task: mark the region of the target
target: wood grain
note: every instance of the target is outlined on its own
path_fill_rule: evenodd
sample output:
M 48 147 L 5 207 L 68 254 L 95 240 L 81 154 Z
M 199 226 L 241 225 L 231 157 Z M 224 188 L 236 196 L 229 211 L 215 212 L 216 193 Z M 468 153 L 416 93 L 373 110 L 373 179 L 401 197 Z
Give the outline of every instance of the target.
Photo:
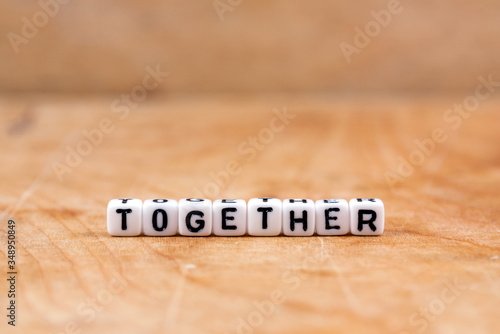
M 45 333 L 170 332 L 181 333 L 330 333 L 334 332 L 411 333 L 494 333 L 500 326 L 497 309 L 500 302 L 500 235 L 499 231 L 500 169 L 499 98 L 487 100 L 455 129 L 442 118 L 446 110 L 465 97 L 422 98 L 297 96 L 182 98 L 149 98 L 122 121 L 109 107 L 115 96 L 85 97 L 31 96 L 5 96 L 0 99 L 1 148 L 0 165 L 2 222 L 0 236 L 2 332 Z M 240 171 L 224 182 L 213 198 L 248 198 L 260 196 L 320 198 L 370 196 L 382 198 L 386 206 L 386 232 L 381 237 L 289 237 L 111 238 L 105 231 L 105 209 L 108 199 L 126 196 L 144 199 L 159 197 L 181 198 L 195 195 L 213 181 L 209 173 L 223 171 L 232 160 L 239 163 Z M 17 222 L 18 250 L 18 327 L 9 329 L 5 320 L 6 222 L 10 216 Z M 75 149 L 85 138 L 81 130 L 93 130 L 106 117 L 115 129 L 104 137 L 79 164 L 59 180 L 53 168 L 55 162 L 65 163 L 68 147 Z M 387 171 L 397 171 L 400 156 L 408 159 L 417 146 L 414 140 L 428 139 L 435 128 L 442 128 L 447 137 L 407 176 L 392 187 L 386 180 Z M 269 126 L 274 111 L 285 109 L 295 117 L 255 152 L 242 154 L 242 147 Z

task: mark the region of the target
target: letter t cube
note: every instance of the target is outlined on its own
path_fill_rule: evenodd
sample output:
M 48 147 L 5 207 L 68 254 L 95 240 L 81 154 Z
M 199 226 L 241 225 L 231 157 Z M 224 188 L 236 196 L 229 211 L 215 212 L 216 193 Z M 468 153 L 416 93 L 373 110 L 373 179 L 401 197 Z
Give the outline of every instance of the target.
M 351 199 L 349 203 L 350 212 L 351 232 L 354 235 L 364 235 L 366 236 L 381 235 L 384 230 L 385 211 L 383 202 L 379 199 L 370 198 L 366 199 L 357 198 L 355 199 Z

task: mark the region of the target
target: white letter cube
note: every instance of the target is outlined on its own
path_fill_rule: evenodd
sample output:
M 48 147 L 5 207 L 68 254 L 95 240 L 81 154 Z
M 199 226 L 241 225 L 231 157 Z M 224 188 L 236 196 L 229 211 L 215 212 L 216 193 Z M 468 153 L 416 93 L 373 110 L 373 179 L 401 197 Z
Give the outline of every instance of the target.
M 189 198 L 187 199 L 181 199 L 178 206 L 179 216 L 179 233 L 184 236 L 209 236 L 212 232 L 212 201 L 207 199 L 195 199 Z
M 316 234 L 325 236 L 332 235 L 344 235 L 350 232 L 350 216 L 348 202 L 344 199 L 325 199 L 316 201 Z
M 350 210 L 351 232 L 354 235 L 364 235 L 368 236 L 373 235 L 381 235 L 384 230 L 385 211 L 383 202 L 379 199 L 363 199 L 357 198 L 355 199 L 351 199 L 349 203 Z
M 247 213 L 247 206 L 245 201 L 240 199 L 232 200 L 234 199 L 219 199 L 213 202 L 213 233 L 218 236 L 241 236 L 246 233 Z
M 172 236 L 176 234 L 178 229 L 178 204 L 176 200 L 168 199 L 150 199 L 143 202 L 143 229 L 144 235 L 151 236 Z
M 253 198 L 248 201 L 247 212 L 248 234 L 254 236 L 279 236 L 282 230 L 282 201 L 276 198 Z
M 110 235 L 117 236 L 137 236 L 141 234 L 142 230 L 142 201 L 139 199 L 113 199 L 108 203 L 107 210 L 107 230 Z
M 309 199 L 288 199 L 283 202 L 283 233 L 287 236 L 312 236 L 315 231 L 315 205 L 313 201 Z

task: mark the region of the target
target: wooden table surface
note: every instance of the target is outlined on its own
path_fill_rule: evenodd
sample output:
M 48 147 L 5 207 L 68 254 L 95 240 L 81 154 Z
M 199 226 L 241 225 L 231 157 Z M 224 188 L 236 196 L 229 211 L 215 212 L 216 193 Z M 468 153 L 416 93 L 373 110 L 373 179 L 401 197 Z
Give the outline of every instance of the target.
M 456 103 L 462 103 L 467 96 L 432 97 L 309 96 L 231 97 L 150 97 L 133 109 L 111 107 L 117 96 L 72 97 L 19 95 L 0 97 L 0 172 L 1 186 L 0 269 L 1 333 L 121 333 L 154 332 L 191 333 L 417 333 L 496 333 L 500 327 L 500 206 L 500 98 L 482 100 L 477 110 L 462 115 L 447 111 Z M 204 195 L 210 199 L 270 196 L 281 198 L 332 198 L 379 197 L 386 205 L 386 231 L 381 237 L 212 237 L 118 238 L 107 235 L 105 210 L 108 200 L 121 197 L 177 199 Z M 17 253 L 17 328 L 7 326 L 7 219 L 16 221 Z M 99 136 L 94 130 L 100 126 L 108 132 Z M 85 136 L 93 133 L 93 144 Z

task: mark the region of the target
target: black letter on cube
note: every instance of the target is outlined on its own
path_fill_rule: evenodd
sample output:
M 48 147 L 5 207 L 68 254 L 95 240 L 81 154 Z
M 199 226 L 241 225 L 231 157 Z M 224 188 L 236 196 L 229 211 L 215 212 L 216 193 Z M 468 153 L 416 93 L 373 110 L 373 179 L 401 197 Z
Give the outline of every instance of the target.
M 160 232 L 165 230 L 168 226 L 168 217 L 166 211 L 162 209 L 158 209 L 153 212 L 152 221 L 153 227 L 155 231 Z M 161 214 L 162 216 L 162 227 L 158 226 L 158 222 L 157 220 L 158 214 Z M 159 203 L 163 203 L 165 202 L 161 202 Z
M 132 213 L 132 209 L 117 209 L 116 212 L 121 215 L 122 220 L 121 225 L 122 230 L 127 230 L 127 219 L 126 215 L 129 213 Z M 123 200 L 126 201 L 128 200 Z M 126 202 L 121 202 L 124 203 Z
M 336 225 L 330 225 L 330 221 L 333 220 L 337 220 L 337 217 L 333 217 L 328 214 L 331 212 L 338 212 L 341 210 L 338 208 L 329 208 L 325 210 L 325 220 L 326 224 L 325 228 L 326 230 L 335 229 L 340 229 L 340 226 Z M 328 203 L 330 202 L 325 202 Z
M 363 224 L 368 224 L 371 230 L 375 232 L 376 230 L 376 226 L 372 223 L 377 219 L 377 215 L 375 211 L 371 210 L 360 209 L 359 211 L 358 209 L 358 231 L 362 231 L 363 229 Z M 364 216 L 364 215 L 368 215 L 369 214 L 372 216 L 367 220 L 363 220 Z

